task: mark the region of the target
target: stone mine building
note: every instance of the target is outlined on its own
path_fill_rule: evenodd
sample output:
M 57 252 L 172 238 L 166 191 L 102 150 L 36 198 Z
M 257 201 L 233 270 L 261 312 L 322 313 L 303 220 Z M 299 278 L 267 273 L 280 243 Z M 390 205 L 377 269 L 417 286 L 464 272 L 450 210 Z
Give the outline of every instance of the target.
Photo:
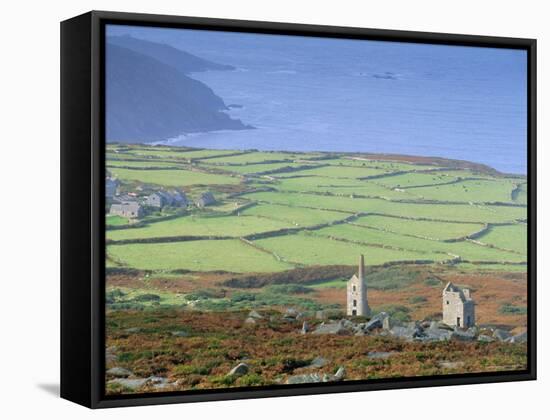
M 368 305 L 367 294 L 367 286 L 364 277 L 364 256 L 360 255 L 359 265 L 357 274 L 351 277 L 347 284 L 347 316 L 370 316 L 370 309 Z
M 455 326 L 461 328 L 468 328 L 475 325 L 475 304 L 470 295 L 470 289 L 462 289 L 449 282 L 443 290 L 443 322 L 450 326 Z

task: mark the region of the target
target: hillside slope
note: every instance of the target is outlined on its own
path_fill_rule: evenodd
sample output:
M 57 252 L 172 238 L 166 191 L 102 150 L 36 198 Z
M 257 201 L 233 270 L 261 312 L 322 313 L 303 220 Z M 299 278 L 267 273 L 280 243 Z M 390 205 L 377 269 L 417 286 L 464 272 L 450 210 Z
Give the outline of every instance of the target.
M 187 76 L 175 68 L 153 58 L 113 44 L 108 43 L 106 50 L 106 135 L 107 141 L 134 142 L 159 141 L 185 133 L 201 132 L 225 129 L 243 129 L 248 128 L 241 121 L 232 119 L 222 111 L 227 109 L 222 99 L 215 94 L 208 86 Z

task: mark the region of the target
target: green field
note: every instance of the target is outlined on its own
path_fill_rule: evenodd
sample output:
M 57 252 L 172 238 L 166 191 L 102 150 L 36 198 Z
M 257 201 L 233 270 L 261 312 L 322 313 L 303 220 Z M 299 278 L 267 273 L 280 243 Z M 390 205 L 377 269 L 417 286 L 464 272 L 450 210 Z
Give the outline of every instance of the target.
M 511 202 L 511 193 L 514 185 L 507 183 L 489 180 L 466 180 L 455 184 L 439 185 L 429 187 L 409 188 L 408 191 L 427 199 L 434 200 L 463 201 L 468 202 Z
M 241 213 L 244 215 L 259 216 L 271 220 L 277 220 L 291 223 L 294 226 L 308 226 L 340 220 L 345 218 L 349 215 L 339 212 L 327 211 L 321 210 L 296 208 L 285 206 L 265 204 L 261 204 L 248 208 Z
M 354 223 L 357 224 L 380 229 L 396 233 L 408 235 L 412 235 L 439 240 L 445 240 L 464 237 L 483 229 L 484 224 L 424 221 L 418 220 L 413 222 L 402 218 L 371 215 L 358 218 Z
M 124 266 L 145 270 L 172 271 L 170 270 L 184 269 L 194 271 L 213 271 L 218 270 L 234 272 L 262 272 L 279 271 L 292 268 L 291 265 L 278 261 L 272 256 L 246 244 L 238 240 L 202 240 L 185 242 L 118 245 L 107 246 L 107 253 L 118 262 Z
M 504 249 L 515 250 L 526 254 L 527 250 L 527 226 L 524 224 L 517 224 L 519 225 L 499 226 L 493 226 L 483 235 L 477 238 L 478 241 Z
M 225 216 L 213 217 L 189 215 L 169 220 L 151 223 L 144 227 L 136 228 L 113 230 L 107 233 L 107 238 L 114 240 L 121 240 L 145 238 L 153 238 L 183 236 L 224 236 L 237 237 L 262 232 L 287 228 L 292 226 L 290 223 L 286 222 L 261 218 L 253 216 Z
M 107 239 L 114 241 L 132 241 L 125 244 L 110 244 L 107 249 L 108 265 L 151 270 L 168 273 L 172 270 L 207 271 L 221 270 L 239 273 L 276 272 L 302 266 L 355 264 L 359 253 L 364 253 L 368 265 L 407 261 L 439 263 L 461 258 L 459 267 L 467 272 L 485 269 L 523 271 L 526 258 L 526 205 L 526 185 L 521 177 L 500 177 L 493 174 L 453 168 L 428 171 L 437 167 L 383 159 L 352 160 L 345 154 L 299 153 L 215 150 L 127 145 L 108 145 L 107 165 L 112 175 L 121 181 L 124 191 L 134 190 L 140 198 L 145 198 L 147 189 L 138 189 L 141 183 L 150 189 L 182 187 L 193 197 L 205 190 L 211 190 L 218 200 L 217 204 L 201 209 L 190 207 L 180 217 L 156 221 L 159 215 L 151 214 L 135 227 L 125 227 L 129 220 L 115 216 L 107 217 L 108 230 Z M 262 172 L 275 171 L 288 167 L 295 169 L 263 177 Z M 197 159 L 194 171 L 185 159 Z M 152 167 L 171 167 L 175 165 L 182 169 L 145 169 Z M 322 166 L 306 169 L 298 167 L 309 164 Z M 484 204 L 492 202 L 511 203 L 506 205 Z M 200 237 L 188 242 L 182 237 Z M 141 240 L 162 243 L 137 243 Z M 174 237 L 180 242 L 166 242 Z M 487 224 L 490 228 L 479 236 Z M 252 242 L 240 241 L 245 236 Z M 466 239 L 474 234 L 475 241 Z M 516 185 L 522 185 L 513 195 Z
M 147 184 L 154 184 L 169 187 L 181 187 L 193 185 L 204 185 L 235 184 L 239 183 L 239 178 L 216 174 L 185 170 L 141 170 L 117 168 L 109 168 L 112 175 L 123 181 L 132 181 Z
M 309 194 L 293 194 L 274 192 L 259 192 L 244 195 L 250 199 L 269 203 L 300 207 L 310 207 L 324 209 L 345 211 L 351 213 L 363 212 L 367 213 L 378 213 L 409 218 L 426 218 L 435 220 L 484 223 L 491 222 L 508 222 L 526 217 L 526 209 L 522 207 L 488 206 L 466 204 L 461 205 L 437 204 L 433 203 L 425 204 L 394 202 L 378 199 L 370 199 L 326 196 Z
M 428 260 L 441 261 L 451 258 L 444 254 L 440 254 L 411 251 L 348 243 L 331 239 L 317 235 L 300 233 L 298 234 L 290 235 L 258 240 L 257 244 L 288 262 L 306 265 L 324 265 L 341 264 L 354 265 L 357 261 L 357 255 L 364 253 L 369 264 L 376 265 L 393 261 Z
M 129 221 L 128 219 L 120 216 L 114 215 L 115 216 L 111 215 L 106 217 L 106 225 L 109 226 L 119 226 L 126 225 L 130 222 Z

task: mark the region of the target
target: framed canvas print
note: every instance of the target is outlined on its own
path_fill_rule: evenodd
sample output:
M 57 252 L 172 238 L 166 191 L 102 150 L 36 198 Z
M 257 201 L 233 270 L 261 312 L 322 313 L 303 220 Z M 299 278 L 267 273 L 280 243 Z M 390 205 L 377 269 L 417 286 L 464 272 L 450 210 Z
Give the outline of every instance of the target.
M 61 24 L 62 347 L 61 396 L 90 408 L 525 380 L 536 379 L 535 256 L 535 40 L 103 12 L 90 12 Z

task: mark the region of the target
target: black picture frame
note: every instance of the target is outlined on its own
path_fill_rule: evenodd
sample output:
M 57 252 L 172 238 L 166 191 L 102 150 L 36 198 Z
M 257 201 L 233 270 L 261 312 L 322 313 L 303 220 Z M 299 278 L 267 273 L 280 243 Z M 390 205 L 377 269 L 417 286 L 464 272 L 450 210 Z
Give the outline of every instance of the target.
M 61 397 L 91 408 L 97 408 L 283 396 L 471 384 L 532 380 L 536 379 L 536 71 L 536 40 L 511 38 L 310 25 L 96 11 L 92 11 L 61 23 Z M 105 326 L 104 289 L 105 267 L 104 172 L 105 166 L 104 143 L 105 112 L 104 107 L 104 26 L 109 23 L 162 27 L 184 28 L 321 37 L 376 40 L 517 49 L 526 50 L 528 65 L 528 218 L 528 283 L 527 288 L 528 310 L 528 368 L 523 371 L 343 382 L 336 384 L 311 384 L 145 394 L 105 397 L 104 392 L 104 372 L 105 360 L 104 337 Z

